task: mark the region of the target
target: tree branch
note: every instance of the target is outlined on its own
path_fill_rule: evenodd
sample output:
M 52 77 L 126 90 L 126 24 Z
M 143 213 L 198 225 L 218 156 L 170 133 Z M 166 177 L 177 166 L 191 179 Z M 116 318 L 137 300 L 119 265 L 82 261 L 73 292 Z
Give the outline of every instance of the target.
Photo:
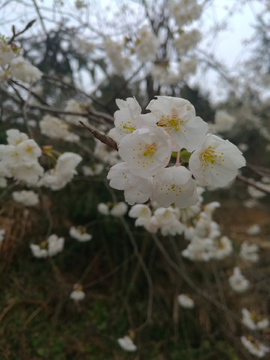
M 81 125 L 85 127 L 92 135 L 103 143 L 114 149 L 118 151 L 118 146 L 116 142 L 111 138 L 105 135 L 98 132 L 98 131 L 91 128 L 86 125 L 81 121 L 79 121 Z

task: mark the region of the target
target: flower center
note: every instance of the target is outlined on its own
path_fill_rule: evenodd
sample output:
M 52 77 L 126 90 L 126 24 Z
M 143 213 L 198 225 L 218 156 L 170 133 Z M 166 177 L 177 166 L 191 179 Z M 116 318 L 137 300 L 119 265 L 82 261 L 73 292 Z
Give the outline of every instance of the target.
M 205 170 L 204 166 L 208 167 L 212 169 L 214 169 L 214 164 L 217 165 L 217 164 L 220 165 L 226 160 L 221 156 L 225 154 L 222 152 L 217 155 L 214 149 L 210 146 L 207 149 L 200 153 L 200 158 L 202 162 L 203 170 L 202 169 L 203 173 Z M 218 173 L 215 174 L 218 175 Z M 210 163 L 210 167 L 209 166 Z
M 215 153 L 214 149 L 212 147 L 208 147 L 207 149 L 203 151 L 200 155 L 201 158 L 204 163 L 207 163 L 211 162 L 213 164 L 216 160 L 217 155 Z
M 147 156 L 150 155 L 150 159 L 155 152 L 156 150 L 156 144 L 154 143 L 151 144 L 145 144 L 145 150 L 146 150 L 143 154 L 143 156 Z
M 161 127 L 165 127 L 168 128 L 169 132 L 171 130 L 179 130 L 180 128 L 180 124 L 184 123 L 183 122 L 183 120 L 179 118 L 175 115 L 169 116 L 171 115 L 167 115 L 166 118 L 163 114 L 161 119 L 157 122 L 157 125 Z

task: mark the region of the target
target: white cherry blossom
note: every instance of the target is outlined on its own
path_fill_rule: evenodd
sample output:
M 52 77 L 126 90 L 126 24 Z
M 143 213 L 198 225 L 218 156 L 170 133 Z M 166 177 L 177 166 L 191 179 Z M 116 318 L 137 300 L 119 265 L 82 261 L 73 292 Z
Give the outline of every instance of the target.
M 147 178 L 155 174 L 166 166 L 170 161 L 172 145 L 170 138 L 165 131 L 157 127 L 150 127 L 148 128 L 141 128 L 134 131 L 133 133 L 126 136 L 122 139 L 119 145 L 119 153 L 122 159 L 128 163 L 129 170 L 135 175 L 140 177 Z
M 190 170 L 197 180 L 202 186 L 209 185 L 220 187 L 224 187 L 226 185 L 236 177 L 239 168 L 245 166 L 246 162 L 239 149 L 233 144 L 227 140 L 224 140 L 212 134 L 208 134 L 205 138 L 204 142 L 194 151 L 190 158 L 189 163 Z
M 243 292 L 248 289 L 249 285 L 249 281 L 241 274 L 241 271 L 239 267 L 235 267 L 233 271 L 233 275 L 228 279 L 231 287 L 234 291 L 239 293 Z
M 16 129 L 10 129 L 6 131 L 7 137 L 7 141 L 9 145 L 13 145 L 15 146 L 24 141 L 28 139 L 29 138 L 28 135 Z
M 126 203 L 124 202 L 120 202 L 117 204 L 111 209 L 110 214 L 115 217 L 120 217 L 125 215 L 127 211 L 128 207 Z
M 243 345 L 251 354 L 256 356 L 260 358 L 264 357 L 265 354 L 269 352 L 270 352 L 270 348 L 261 343 L 255 339 L 251 336 L 247 337 L 243 336 L 241 337 L 241 341 Z
M 257 244 L 250 244 L 246 241 L 242 243 L 241 246 L 240 254 L 239 254 L 241 258 L 247 260 L 247 261 L 256 262 L 259 260 L 259 253 L 258 255 L 259 248 Z
M 22 57 L 23 56 L 18 56 L 18 57 L 12 60 L 10 64 L 11 74 L 15 77 L 24 82 L 31 83 L 40 80 L 43 74 L 39 69 L 31 64 Z
M 164 207 L 168 207 L 173 203 L 177 206 L 181 208 L 185 208 L 192 205 L 195 205 L 199 200 L 196 187 L 196 183 L 192 178 L 192 173 L 183 166 L 174 167 L 166 168 L 155 175 L 153 183 L 153 195 L 152 199 L 157 201 Z
M 147 178 L 143 178 L 139 176 L 134 175 L 129 169 L 128 163 L 122 162 L 113 166 L 108 173 L 107 177 L 110 181 L 109 185 L 113 188 L 120 190 L 124 190 L 124 194 L 126 202 L 130 205 L 136 204 L 134 202 L 142 203 L 148 200 L 151 194 L 152 190 L 152 177 Z
M 201 118 L 196 116 L 195 109 L 193 105 L 188 101 L 184 99 L 165 96 L 157 96 L 157 99 L 152 100 L 147 107 L 156 117 L 158 126 L 162 127 L 170 136 L 173 142 L 173 148 L 176 152 L 182 148 L 186 148 L 189 152 L 195 150 L 203 141 L 208 129 L 208 125 Z
M 122 347 L 121 348 L 127 351 L 131 351 L 132 352 L 137 350 L 137 348 L 135 344 L 133 342 L 130 337 L 126 335 L 126 336 L 122 337 L 124 338 L 120 338 L 117 340 L 118 344 Z
M 190 296 L 186 294 L 182 294 L 177 297 L 177 298 L 180 306 L 184 308 L 194 308 L 195 303 L 194 302 L 192 298 L 190 298 Z
M 80 226 L 76 227 L 72 226 L 69 231 L 70 236 L 79 241 L 79 242 L 83 242 L 90 241 L 92 239 L 92 235 L 87 233 L 85 228 Z
M 247 234 L 250 235 L 256 235 L 260 233 L 261 232 L 261 228 L 259 224 L 253 224 L 252 226 L 247 229 Z
M 8 45 L 4 40 L 0 39 L 0 66 L 4 66 L 5 65 L 10 64 L 10 63 L 16 56 L 16 54 L 12 49 L 11 45 Z
M 109 215 L 109 208 L 106 204 L 102 203 L 99 203 L 97 207 L 98 212 L 102 214 L 103 215 Z
M 70 295 L 70 299 L 72 299 L 76 304 L 76 302 L 84 300 L 85 296 L 85 294 L 82 290 L 82 285 L 80 284 L 75 284 L 73 287 L 74 290 L 72 291 Z
M 15 201 L 23 204 L 26 206 L 34 206 L 38 204 L 39 203 L 39 199 L 37 194 L 35 193 L 36 192 L 23 190 L 24 191 L 16 191 L 12 193 L 12 196 Z
M 61 252 L 63 252 L 62 251 L 64 247 L 64 238 L 60 238 L 56 235 L 54 234 L 48 237 L 50 238 L 47 239 L 48 247 L 48 256 L 54 256 Z
M 74 300 L 76 302 L 83 300 L 85 297 L 85 293 L 83 291 L 79 290 L 73 290 L 75 291 L 71 292 L 70 297 L 70 299 Z
M 150 114 L 141 114 L 141 108 L 136 99 L 134 98 L 128 98 L 125 100 L 117 99 L 116 103 L 119 108 L 114 114 L 115 122 L 115 127 L 110 130 L 109 135 L 111 137 L 117 142 L 120 142 L 126 135 L 130 134 L 138 128 L 142 127 L 144 125 L 149 125 L 156 126 L 156 119 L 154 115 Z
M 159 40 L 155 34 L 145 26 L 142 27 L 142 28 L 138 30 L 138 34 L 135 49 L 138 59 L 144 62 L 148 60 L 150 60 L 154 61 L 156 57 L 156 55 L 159 45 Z
M 182 252 L 182 256 L 187 258 L 193 261 L 203 261 L 208 262 L 212 257 L 213 252 L 214 248 L 214 243 L 212 239 L 208 238 L 200 238 L 196 236 L 192 238 L 190 243 L 187 248 L 183 251 Z

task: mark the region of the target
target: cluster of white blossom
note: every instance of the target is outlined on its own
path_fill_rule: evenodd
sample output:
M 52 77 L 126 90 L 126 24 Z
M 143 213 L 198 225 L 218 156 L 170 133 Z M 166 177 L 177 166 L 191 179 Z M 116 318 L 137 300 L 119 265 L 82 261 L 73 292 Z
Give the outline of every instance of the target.
M 150 60 L 152 61 L 155 60 L 157 51 L 159 46 L 159 40 L 153 32 L 149 30 L 147 26 L 143 26 L 142 28 L 138 30 L 138 36 L 136 42 L 135 51 L 139 60 L 143 62 Z
M 197 0 L 182 0 L 178 1 L 171 1 L 170 3 L 170 7 L 169 9 L 172 16 L 175 20 L 176 25 L 180 27 L 190 24 L 193 21 L 199 19 L 200 16 L 202 11 L 202 7 L 198 4 L 197 5 Z
M 104 47 L 108 57 L 113 67 L 114 72 L 119 75 L 121 75 L 130 65 L 130 59 L 122 54 L 122 52 L 123 48 L 121 44 L 112 40 L 108 37 L 107 36 L 104 40 Z
M 223 187 L 236 177 L 239 168 L 245 165 L 245 160 L 237 147 L 228 141 L 207 133 L 208 125 L 201 118 L 196 116 L 195 109 L 187 100 L 158 95 L 157 99 L 151 101 L 147 107 L 151 112 L 147 114 L 141 114 L 141 108 L 135 98 L 129 98 L 125 101 L 117 99 L 117 104 L 120 110 L 115 112 L 115 127 L 108 133 L 118 144 L 119 154 L 123 161 L 113 166 L 108 173 L 111 187 L 120 190 L 124 190 L 125 201 L 129 204 L 142 203 L 148 200 L 158 201 L 161 206 L 168 207 L 173 204 L 181 208 L 185 208 L 198 202 L 197 186 L 192 177 L 192 174 L 200 185 L 209 186 Z M 184 166 L 180 166 L 179 157 L 181 149 L 192 153 L 189 160 L 189 170 Z M 172 151 L 178 152 L 178 157 L 175 166 L 166 167 L 170 162 Z
M 243 292 L 248 289 L 250 282 L 243 276 L 239 267 L 235 267 L 233 271 L 233 275 L 228 279 L 231 287 L 235 292 L 239 292 L 239 293 Z
M 74 99 L 71 99 L 67 101 L 67 104 L 65 108 L 65 112 L 70 112 L 81 113 L 85 112 L 84 109 L 84 105 Z M 87 118 L 77 115 L 69 115 L 71 114 L 65 116 L 65 118 L 68 123 L 75 125 L 80 125 L 78 121 L 82 121 L 85 125 L 89 126 L 90 125 Z
M 183 76 L 178 74 L 169 67 L 168 64 L 161 63 L 159 64 L 153 64 L 150 68 L 150 73 L 153 78 L 153 80 L 157 82 L 161 85 L 173 85 L 177 84 L 181 79 L 182 81 Z
M 175 38 L 173 43 L 177 51 L 181 54 L 186 54 L 189 50 L 194 49 L 201 40 L 201 34 L 199 30 L 195 29 L 188 31 L 181 31 L 178 37 Z
M 249 235 L 256 235 L 260 233 L 261 232 L 261 228 L 259 224 L 253 224 L 252 226 L 248 228 L 247 233 Z
M 197 67 L 198 63 L 197 59 L 189 59 L 191 60 L 182 61 L 180 62 L 179 67 L 179 76 L 182 81 L 187 75 L 191 74 L 195 74 L 197 70 Z
M 33 139 L 29 139 L 27 135 L 23 133 L 16 129 L 7 130 L 7 139 L 8 145 L 0 145 L 0 177 L 12 177 L 17 180 L 30 186 L 34 186 L 38 184 L 39 178 L 43 175 L 44 169 L 39 165 L 38 159 L 42 153 L 41 149 Z
M 246 336 L 242 336 L 241 339 L 241 341 L 243 345 L 251 354 L 261 358 L 265 356 L 265 354 L 270 352 L 270 348 L 261 343 L 255 339 L 251 336 L 245 337 Z
M 34 206 L 38 204 L 39 203 L 39 199 L 37 194 L 35 193 L 36 192 L 23 190 L 24 191 L 16 191 L 12 193 L 12 196 L 15 201 L 20 203 L 26 206 Z
M 64 247 L 64 238 L 59 238 L 57 235 L 53 234 L 48 237 L 48 239 L 40 243 L 39 245 L 35 244 L 30 244 L 30 248 L 34 257 L 38 258 L 42 258 L 51 257 L 56 255 L 62 251 Z
M 39 124 L 40 124 L 41 133 L 53 139 L 62 139 L 69 142 L 76 142 L 80 140 L 79 136 L 69 131 L 69 127 L 67 123 L 64 121 L 50 115 L 46 115 L 42 119 Z
M 92 235 L 87 233 L 86 230 L 86 228 L 82 226 L 80 226 L 74 227 L 74 226 L 70 228 L 69 232 L 70 236 L 77 240 L 77 241 L 82 242 L 90 241 L 92 239 Z
M 210 129 L 212 133 L 222 133 L 231 130 L 236 121 L 235 117 L 231 115 L 227 112 L 224 110 L 217 110 L 215 114 L 214 124 L 209 124 L 209 129 Z
M 193 299 L 188 295 L 186 294 L 182 294 L 177 297 L 177 298 L 180 306 L 184 308 L 194 308 L 195 303 L 194 303 Z
M 119 338 L 117 341 L 121 348 L 127 351 L 128 351 L 132 352 L 137 350 L 137 346 L 135 345 L 130 337 L 130 336 L 127 335 L 122 338 Z
M 115 217 L 120 217 L 125 215 L 127 211 L 128 207 L 126 203 L 124 202 L 120 202 L 118 203 L 113 205 L 111 209 L 111 211 L 108 205 L 104 203 L 100 203 L 97 208 L 100 214 L 101 213 L 103 215 L 111 215 Z M 108 204 L 111 205 L 113 204 Z
M 73 288 L 74 289 L 71 293 L 70 296 L 70 300 L 71 298 L 74 302 L 78 303 L 77 302 L 84 300 L 85 296 L 85 294 L 82 290 L 82 285 L 80 284 L 75 284 Z
M 250 244 L 246 241 L 241 244 L 240 257 L 245 260 L 252 262 L 257 262 L 259 259 L 259 255 L 258 253 L 259 249 L 258 245 L 254 244 Z
M 59 156 L 56 163 L 55 167 L 45 172 L 43 177 L 39 180 L 38 186 L 44 186 L 52 189 L 53 190 L 57 190 L 61 189 L 66 186 L 66 184 L 72 180 L 75 174 L 77 174 L 75 169 L 82 159 L 80 155 L 70 152 L 66 152 Z
M 27 61 L 21 56 L 18 56 L 18 52 L 19 48 L 15 46 L 9 45 L 4 39 L 0 39 L 0 66 L 8 66 L 2 71 L 0 77 L 4 80 L 10 76 L 16 77 L 18 79 L 24 82 L 31 83 L 35 82 L 41 79 L 42 75 L 43 75 L 41 71 L 36 67 L 31 64 Z
M 242 311 L 242 323 L 250 329 L 253 330 L 262 330 L 268 327 L 269 325 L 269 321 L 267 318 L 263 318 L 255 313 L 252 312 L 252 313 L 247 310 L 248 309 L 243 308 Z
M 99 175 L 103 172 L 104 168 L 104 165 L 100 163 L 89 166 L 83 166 L 82 169 L 84 175 L 87 176 L 94 176 Z

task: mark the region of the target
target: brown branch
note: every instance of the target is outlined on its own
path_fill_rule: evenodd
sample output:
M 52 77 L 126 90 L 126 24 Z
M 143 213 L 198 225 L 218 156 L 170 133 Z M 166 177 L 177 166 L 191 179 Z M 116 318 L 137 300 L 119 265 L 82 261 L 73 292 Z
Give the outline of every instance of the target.
M 245 177 L 241 175 L 237 175 L 236 179 L 237 179 L 249 185 L 254 187 L 259 190 L 265 193 L 270 194 L 270 190 L 267 189 L 262 186 L 259 185 Z
M 98 132 L 98 131 L 91 128 L 86 125 L 81 121 L 79 121 L 81 125 L 85 127 L 92 135 L 103 143 L 116 150 L 118 150 L 118 146 L 116 142 L 111 138 L 105 135 Z

